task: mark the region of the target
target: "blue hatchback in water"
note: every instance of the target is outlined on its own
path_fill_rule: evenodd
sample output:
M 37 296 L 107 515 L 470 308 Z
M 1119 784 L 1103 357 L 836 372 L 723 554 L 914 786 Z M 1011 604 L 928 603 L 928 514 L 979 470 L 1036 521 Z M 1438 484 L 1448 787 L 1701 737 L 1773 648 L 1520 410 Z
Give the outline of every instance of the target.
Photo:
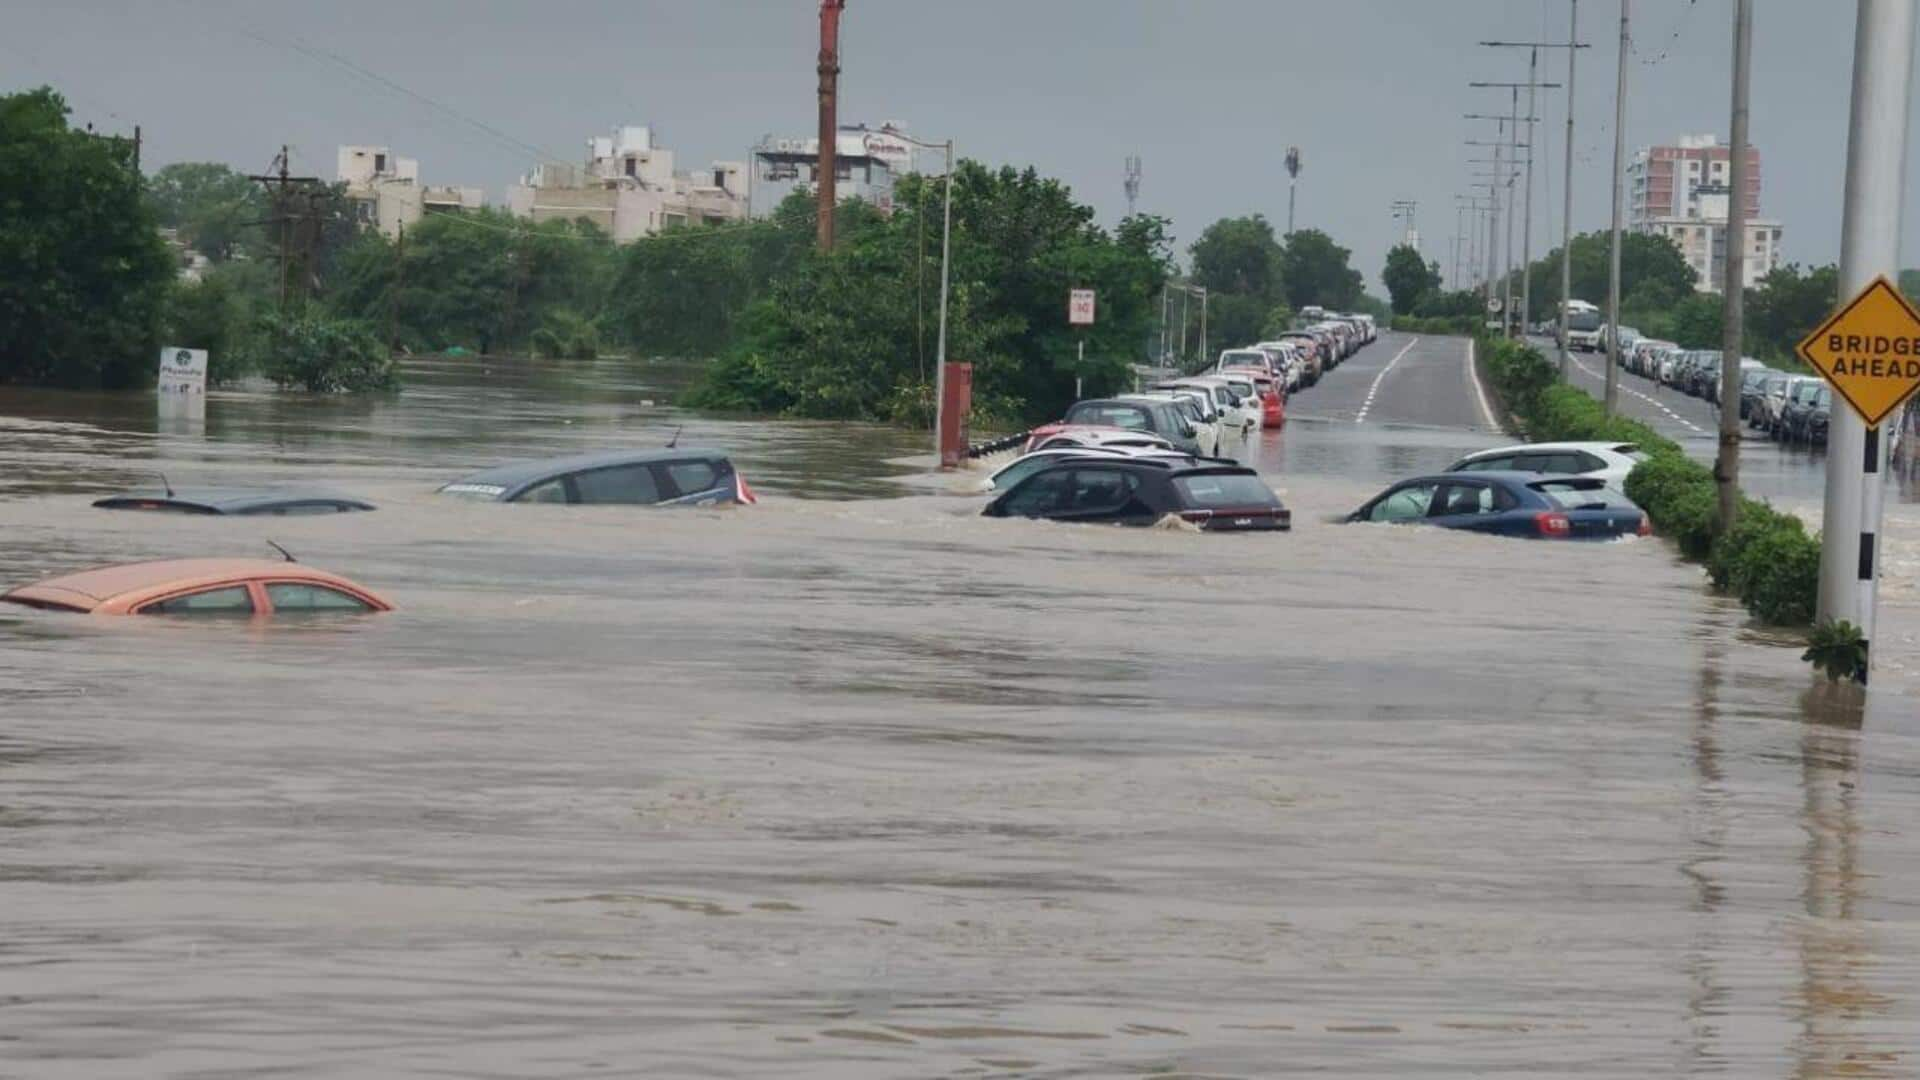
M 1650 523 L 1642 510 L 1599 478 L 1515 472 L 1471 472 L 1426 476 L 1399 482 L 1347 517 L 1349 522 L 1414 523 L 1523 538 L 1595 540 L 1650 534 Z

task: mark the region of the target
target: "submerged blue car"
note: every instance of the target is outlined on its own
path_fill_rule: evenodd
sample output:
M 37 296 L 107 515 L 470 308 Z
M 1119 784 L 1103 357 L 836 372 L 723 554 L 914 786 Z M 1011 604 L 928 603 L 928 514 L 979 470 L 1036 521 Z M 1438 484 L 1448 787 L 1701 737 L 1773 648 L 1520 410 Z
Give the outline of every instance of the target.
M 1547 539 L 1603 540 L 1651 533 L 1650 522 L 1642 510 L 1599 478 L 1493 471 L 1443 474 L 1402 480 L 1347 517 L 1349 522 L 1417 523 L 1506 536 Z

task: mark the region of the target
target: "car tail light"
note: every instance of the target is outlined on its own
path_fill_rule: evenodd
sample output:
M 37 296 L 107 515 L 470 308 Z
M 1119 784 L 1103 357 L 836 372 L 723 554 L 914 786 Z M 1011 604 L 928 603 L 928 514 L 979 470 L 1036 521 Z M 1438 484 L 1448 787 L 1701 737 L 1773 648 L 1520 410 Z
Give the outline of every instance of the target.
M 1539 535 L 1546 538 L 1566 538 L 1572 533 L 1570 521 L 1564 513 L 1557 511 L 1545 511 L 1535 515 L 1535 524 Z
M 739 503 L 749 505 L 757 504 L 757 497 L 745 479 L 743 474 L 736 471 L 735 476 L 735 491 L 736 499 Z
M 1198 525 L 1204 526 L 1213 516 L 1214 512 L 1210 509 L 1184 510 L 1180 515 L 1183 520 Z
M 1653 531 L 1649 516 L 1643 512 L 1640 517 L 1639 523 L 1635 534 L 1641 537 L 1645 537 L 1653 535 Z

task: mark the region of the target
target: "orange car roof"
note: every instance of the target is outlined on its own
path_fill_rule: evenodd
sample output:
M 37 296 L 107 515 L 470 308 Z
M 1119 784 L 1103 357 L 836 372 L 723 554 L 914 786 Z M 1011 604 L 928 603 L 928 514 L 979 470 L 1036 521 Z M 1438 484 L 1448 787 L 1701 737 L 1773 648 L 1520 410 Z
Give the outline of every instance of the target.
M 90 610 L 118 596 L 159 589 L 184 588 L 230 580 L 268 577 L 340 584 L 359 590 L 357 585 L 330 573 L 287 561 L 244 558 L 198 558 L 153 561 L 105 566 L 48 579 L 1 593 L 0 599 L 50 603 Z

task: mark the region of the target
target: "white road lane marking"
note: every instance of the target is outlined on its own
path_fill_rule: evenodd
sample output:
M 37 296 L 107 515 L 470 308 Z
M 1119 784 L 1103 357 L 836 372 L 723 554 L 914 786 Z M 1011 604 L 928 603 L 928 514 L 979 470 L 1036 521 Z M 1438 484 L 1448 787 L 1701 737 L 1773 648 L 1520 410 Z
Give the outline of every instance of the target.
M 1364 422 L 1382 382 L 1401 358 L 1421 340 L 1416 337 L 1411 340 L 1376 376 L 1370 386 L 1363 403 L 1354 420 L 1355 424 Z
M 1487 429 L 1491 431 L 1499 431 L 1500 427 L 1492 412 L 1477 375 L 1476 356 L 1476 341 L 1470 337 L 1467 341 L 1467 362 L 1466 367 L 1467 377 L 1472 388 Z
M 1665 403 L 1626 384 L 1623 379 L 1618 385 L 1620 389 L 1652 405 L 1668 417 L 1693 432 L 1700 432 L 1704 429 L 1685 419 L 1668 407 Z M 1569 351 L 1569 358 L 1573 364 L 1589 376 L 1604 384 L 1604 374 L 1594 370 Z

